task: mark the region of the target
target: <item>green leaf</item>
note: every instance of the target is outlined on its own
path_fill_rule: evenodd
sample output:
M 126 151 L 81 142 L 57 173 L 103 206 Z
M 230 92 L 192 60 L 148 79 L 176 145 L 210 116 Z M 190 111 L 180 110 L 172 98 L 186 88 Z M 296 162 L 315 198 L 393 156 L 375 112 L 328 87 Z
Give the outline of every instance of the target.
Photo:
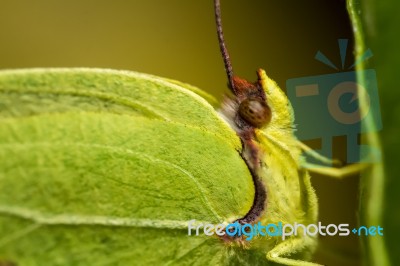
M 400 43 L 398 32 L 400 2 L 395 0 L 388 1 L 368 0 L 364 1 L 354 0 L 348 0 L 348 7 L 354 30 L 356 45 L 356 56 L 360 56 L 369 47 L 374 53 L 373 65 L 368 67 L 376 69 L 382 110 L 383 130 L 380 137 L 373 133 L 366 136 L 364 141 L 374 146 L 383 148 L 383 161 L 374 165 L 371 170 L 363 174 L 360 185 L 361 200 L 360 205 L 360 223 L 367 226 L 380 225 L 384 228 L 384 237 L 366 237 L 362 239 L 366 265 L 400 265 L 400 254 L 398 250 L 398 240 L 400 236 L 400 221 L 399 204 L 400 170 L 397 158 L 399 151 L 400 143 L 398 135 L 399 129 L 399 110 L 394 108 L 398 105 L 400 93 L 397 87 L 398 70 L 400 66 L 400 54 L 398 50 Z M 374 131 L 375 127 L 372 121 L 366 121 L 365 125 L 370 131 Z M 364 86 L 366 81 L 363 75 L 358 75 L 359 82 Z M 368 63 L 366 62 L 358 65 L 358 70 L 366 69 Z
M 9 261 L 21 265 L 157 265 L 161 263 L 173 263 L 205 265 L 231 264 L 243 259 L 252 262 L 266 256 L 230 247 L 215 237 L 187 236 L 187 221 L 192 219 L 213 223 L 231 221 L 245 215 L 251 207 L 254 196 L 254 188 L 250 173 L 238 152 L 241 147 L 240 140 L 203 97 L 212 102 L 212 97 L 189 86 L 148 75 L 130 72 L 92 69 L 35 69 L 37 70 L 0 71 L 0 262 Z

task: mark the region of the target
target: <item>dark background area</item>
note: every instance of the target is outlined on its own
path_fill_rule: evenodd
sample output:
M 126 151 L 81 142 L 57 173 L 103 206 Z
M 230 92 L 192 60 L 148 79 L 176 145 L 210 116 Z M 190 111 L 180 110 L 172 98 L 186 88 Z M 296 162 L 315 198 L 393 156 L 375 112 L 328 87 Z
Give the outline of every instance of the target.
M 217 42 L 212 1 L 153 0 L 141 1 L 70 0 L 66 1 L 39 0 L 2 1 L 0 11 L 0 69 L 43 67 L 94 67 L 133 70 L 170 78 L 189 83 L 209 92 L 219 99 L 227 92 L 225 74 Z M 250 80 L 256 80 L 255 70 L 261 67 L 284 89 L 287 79 L 339 72 L 314 59 L 316 52 L 320 50 L 337 65 L 341 65 L 337 38 L 348 38 L 353 45 L 352 34 L 344 0 L 332 1 L 311 0 L 307 1 L 247 1 L 222 1 L 222 12 L 225 35 L 236 74 Z M 349 223 L 351 228 L 357 224 L 358 190 L 358 178 L 354 177 L 341 181 L 314 175 L 312 181 L 320 201 L 320 221 L 324 224 Z M 314 259 L 319 263 L 330 265 L 360 265 L 360 251 L 358 238 L 352 235 L 348 237 L 320 237 L 320 247 Z M 346 65 L 350 65 L 353 60 L 350 46 Z M 339 146 L 344 145 L 344 140 L 338 137 L 334 142 Z M 341 149 L 336 149 L 337 153 L 340 158 Z

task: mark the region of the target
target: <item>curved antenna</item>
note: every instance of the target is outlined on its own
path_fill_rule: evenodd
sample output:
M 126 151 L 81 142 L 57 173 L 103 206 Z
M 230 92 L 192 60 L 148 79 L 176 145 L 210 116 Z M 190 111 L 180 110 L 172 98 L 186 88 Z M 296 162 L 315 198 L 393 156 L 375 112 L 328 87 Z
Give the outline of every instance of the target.
M 215 17 L 217 28 L 217 32 L 220 49 L 223 59 L 225 67 L 225 70 L 228 78 L 229 86 L 233 93 L 236 94 L 236 88 L 234 87 L 233 76 L 233 70 L 228 51 L 225 43 L 222 26 L 221 12 L 220 5 L 220 0 L 214 0 Z

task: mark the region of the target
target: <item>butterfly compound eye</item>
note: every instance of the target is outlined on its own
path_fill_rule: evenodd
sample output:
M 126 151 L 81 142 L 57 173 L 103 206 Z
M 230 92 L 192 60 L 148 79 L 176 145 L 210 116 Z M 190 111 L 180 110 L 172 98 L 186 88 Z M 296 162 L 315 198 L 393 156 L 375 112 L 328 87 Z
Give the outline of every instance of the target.
M 271 118 L 271 110 L 267 104 L 264 101 L 256 99 L 245 99 L 240 103 L 239 108 L 239 113 L 240 117 L 246 121 L 246 122 L 255 127 L 260 128 L 270 122 Z

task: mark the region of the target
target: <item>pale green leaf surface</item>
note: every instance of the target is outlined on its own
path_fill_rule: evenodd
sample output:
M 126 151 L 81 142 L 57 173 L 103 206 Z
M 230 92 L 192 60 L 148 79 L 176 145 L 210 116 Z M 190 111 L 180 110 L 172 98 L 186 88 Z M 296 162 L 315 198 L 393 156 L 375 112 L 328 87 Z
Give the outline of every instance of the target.
M 61 265 L 139 265 L 167 263 L 176 264 L 223 264 L 243 261 L 256 262 L 261 255 L 228 247 L 217 237 L 187 236 L 187 221 L 192 219 L 214 223 L 228 222 L 244 215 L 252 205 L 254 190 L 250 174 L 239 154 L 240 142 L 233 131 L 221 120 L 209 104 L 191 90 L 157 77 L 130 72 L 80 69 L 44 70 L 1 71 L 0 79 L 0 260 L 8 260 L 23 265 Z
M 398 161 L 399 145 L 399 111 L 398 107 L 399 93 L 397 82 L 400 59 L 398 49 L 400 42 L 398 27 L 400 20 L 398 13 L 400 2 L 395 0 L 388 1 L 368 0 L 363 1 L 357 0 L 348 0 L 348 7 L 353 26 L 356 44 L 355 54 L 359 57 L 366 49 L 370 48 L 374 54 L 374 63 L 364 62 L 358 65 L 356 69 L 360 70 L 370 67 L 376 69 L 382 113 L 383 130 L 379 136 L 375 132 L 375 126 L 372 121 L 365 121 L 366 128 L 373 133 L 366 135 L 364 141 L 383 150 L 383 160 L 373 165 L 371 169 L 363 173 L 360 185 L 361 200 L 360 205 L 360 221 L 361 225 L 374 226 L 381 225 L 384 229 L 384 237 L 374 237 L 370 236 L 362 238 L 365 265 L 399 265 L 400 257 L 398 241 L 400 236 L 399 224 L 400 220 L 399 205 L 400 170 Z M 365 77 L 359 71 L 358 82 L 365 86 Z M 365 102 L 360 102 L 365 106 Z
M 400 41 L 399 29 L 400 19 L 398 13 L 400 9 L 400 1 L 396 0 L 383 1 L 375 0 L 356 1 L 360 23 L 365 24 L 364 35 L 365 47 L 371 49 L 374 54 L 372 66 L 376 69 L 380 97 L 383 129 L 380 133 L 384 157 L 383 158 L 382 171 L 384 175 L 375 175 L 369 189 L 370 205 L 374 207 L 375 213 L 368 212 L 370 221 L 381 224 L 384 229 L 384 243 L 379 243 L 374 239 L 369 239 L 367 255 L 371 258 L 370 265 L 400 265 L 399 239 L 400 235 L 400 202 L 399 198 L 400 180 L 399 150 L 400 144 L 399 134 L 400 130 L 400 111 L 399 107 L 400 91 L 398 87 L 398 83 L 400 64 L 400 55 L 399 51 Z

